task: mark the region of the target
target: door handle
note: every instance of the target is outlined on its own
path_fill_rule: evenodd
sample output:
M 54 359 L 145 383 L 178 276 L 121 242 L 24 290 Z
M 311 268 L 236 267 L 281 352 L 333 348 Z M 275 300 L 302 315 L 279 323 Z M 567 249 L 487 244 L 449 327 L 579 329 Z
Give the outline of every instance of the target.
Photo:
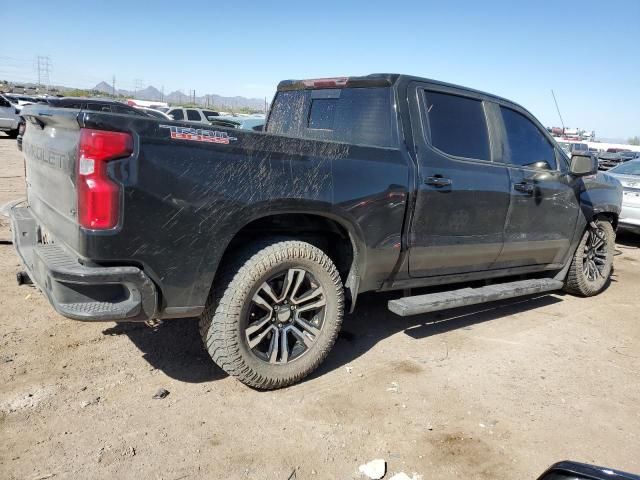
M 514 190 L 523 193 L 530 195 L 533 195 L 534 191 L 534 185 L 530 183 L 526 182 L 520 182 L 522 183 L 517 183 L 513 185 Z
M 433 186 L 437 188 L 446 187 L 444 186 L 449 186 L 453 183 L 450 179 L 436 176 L 431 176 L 433 177 L 427 177 L 425 180 L 425 184 Z

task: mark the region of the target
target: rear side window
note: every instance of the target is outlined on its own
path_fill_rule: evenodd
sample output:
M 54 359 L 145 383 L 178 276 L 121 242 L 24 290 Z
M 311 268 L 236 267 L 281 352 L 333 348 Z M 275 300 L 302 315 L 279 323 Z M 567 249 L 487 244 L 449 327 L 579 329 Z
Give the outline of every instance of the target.
M 206 118 L 211 117 L 220 116 L 220 114 L 218 112 L 203 110 L 203 114 L 204 114 Z
M 274 101 L 267 126 L 268 132 L 314 139 L 384 147 L 392 147 L 398 145 L 394 128 L 391 92 L 390 88 L 345 88 L 343 89 L 279 91 Z
M 168 114 L 172 116 L 174 120 L 182 120 L 184 119 L 184 115 L 182 109 L 176 109 L 169 111 L 169 113 Z
M 189 120 L 196 121 L 200 121 L 201 119 L 200 113 L 196 110 L 188 109 L 187 112 L 187 119 Z
M 425 91 L 426 108 L 431 136 L 432 145 L 443 152 L 454 156 L 484 160 L 490 160 L 490 151 L 487 126 L 482 101 L 454 95 L 431 91 Z
M 500 106 L 506 131 L 506 143 L 504 146 L 504 151 L 508 161 L 513 164 L 519 166 L 524 166 L 536 168 L 543 168 L 556 169 L 555 150 L 544 134 L 540 131 L 536 125 L 523 115 L 509 108 Z

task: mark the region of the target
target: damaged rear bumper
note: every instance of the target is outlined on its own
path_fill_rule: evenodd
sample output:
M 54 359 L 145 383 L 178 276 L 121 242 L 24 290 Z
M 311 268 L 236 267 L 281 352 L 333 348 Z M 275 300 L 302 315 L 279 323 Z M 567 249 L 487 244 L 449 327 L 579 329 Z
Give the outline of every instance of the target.
M 141 269 L 132 266 L 120 267 L 94 267 L 81 264 L 77 256 L 70 253 L 61 245 L 56 243 L 42 244 L 39 225 L 29 208 L 24 206 L 14 206 L 10 211 L 14 244 L 25 268 L 32 280 L 47 297 L 55 309 L 64 316 L 73 319 L 87 321 L 142 321 L 155 318 L 157 306 L 157 292 L 154 284 Z

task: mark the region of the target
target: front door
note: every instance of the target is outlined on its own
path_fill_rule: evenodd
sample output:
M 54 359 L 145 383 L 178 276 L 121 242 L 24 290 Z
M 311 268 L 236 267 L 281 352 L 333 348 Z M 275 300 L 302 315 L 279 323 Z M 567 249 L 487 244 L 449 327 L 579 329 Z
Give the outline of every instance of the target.
M 421 277 L 465 273 L 489 269 L 498 257 L 503 245 L 503 231 L 509 204 L 509 178 L 507 166 L 493 161 L 492 146 L 489 133 L 492 123 L 485 99 L 451 87 L 415 84 L 409 91 L 414 140 L 418 165 L 417 194 L 409 238 L 409 272 L 412 277 Z
M 580 210 L 579 202 L 575 189 L 575 183 L 567 173 L 567 165 L 562 154 L 557 152 L 545 133 L 523 112 L 519 112 L 506 106 L 499 106 L 502 122 L 500 135 L 502 150 L 506 162 L 510 164 L 509 171 L 511 186 L 511 204 L 505 227 L 504 248 L 495 267 L 502 268 L 528 266 L 559 266 L 564 262 L 572 240 Z

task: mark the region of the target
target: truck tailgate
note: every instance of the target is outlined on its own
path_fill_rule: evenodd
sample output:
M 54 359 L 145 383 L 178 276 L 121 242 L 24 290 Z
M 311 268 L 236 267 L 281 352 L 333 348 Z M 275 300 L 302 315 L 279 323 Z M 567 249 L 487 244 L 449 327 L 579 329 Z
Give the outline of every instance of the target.
M 55 109 L 33 105 L 25 113 L 27 126 L 23 140 L 23 151 L 25 158 L 25 168 L 27 188 L 27 199 L 34 215 L 50 233 L 72 247 L 77 247 L 77 198 L 75 180 L 78 144 L 80 136 L 80 128 L 76 119 L 78 112 L 74 110 Z

